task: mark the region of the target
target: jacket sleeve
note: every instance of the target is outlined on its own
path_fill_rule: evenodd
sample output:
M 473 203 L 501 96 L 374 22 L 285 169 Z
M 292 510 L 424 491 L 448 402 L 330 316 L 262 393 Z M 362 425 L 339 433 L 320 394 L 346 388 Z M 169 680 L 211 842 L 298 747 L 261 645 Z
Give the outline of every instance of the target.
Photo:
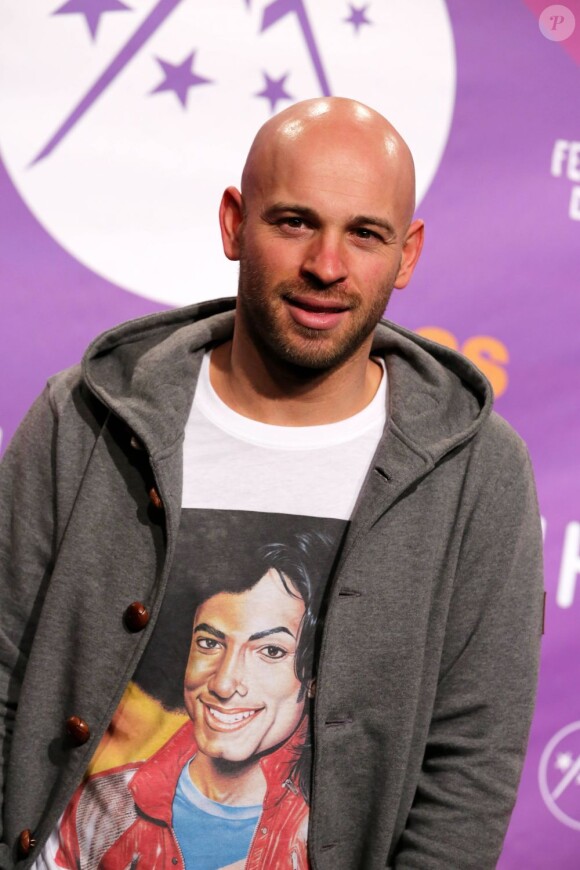
M 45 584 L 52 566 L 55 519 L 55 499 L 53 442 L 56 426 L 47 388 L 31 408 L 8 448 L 0 466 L 0 635 L 0 740 L 2 752 L 2 764 L 0 770 L 0 820 L 4 819 L 5 774 L 9 760 L 14 721 L 30 642 L 33 635 Z M 0 821 L 0 868 L 12 866 L 10 855 L 13 850 L 4 842 L 3 821 Z
M 543 607 L 543 581 L 541 528 L 534 482 L 525 445 L 511 434 L 509 456 L 495 457 L 495 470 L 479 495 L 468 518 L 462 540 L 447 625 L 439 679 L 419 782 L 407 823 L 392 861 L 394 870 L 469 870 L 491 870 L 496 867 L 515 799 L 524 758 L 535 699 Z

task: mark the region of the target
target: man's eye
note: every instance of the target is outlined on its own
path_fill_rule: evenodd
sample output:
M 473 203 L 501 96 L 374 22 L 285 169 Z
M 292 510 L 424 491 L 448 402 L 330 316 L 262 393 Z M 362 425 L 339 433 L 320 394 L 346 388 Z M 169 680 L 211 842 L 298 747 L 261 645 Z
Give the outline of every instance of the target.
M 291 229 L 300 229 L 304 226 L 304 222 L 302 218 L 296 217 L 286 217 L 281 220 L 280 224 Z
M 370 230 L 365 228 L 359 228 L 354 231 L 358 238 L 365 240 L 377 239 L 379 238 L 377 234 Z
M 264 655 L 269 659 L 274 660 L 274 659 L 278 660 L 284 658 L 288 654 L 286 650 L 278 646 L 274 645 L 268 645 L 268 646 L 261 648 L 260 652 Z
M 212 638 L 199 637 L 196 642 L 198 647 L 203 650 L 213 650 L 218 649 L 221 645 L 218 641 Z

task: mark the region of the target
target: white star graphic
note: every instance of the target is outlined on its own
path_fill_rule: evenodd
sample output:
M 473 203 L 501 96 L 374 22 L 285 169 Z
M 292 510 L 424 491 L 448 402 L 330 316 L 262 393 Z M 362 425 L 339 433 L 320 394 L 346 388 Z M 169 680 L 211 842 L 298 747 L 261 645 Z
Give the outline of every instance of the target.
M 562 772 L 569 770 L 573 763 L 573 758 L 570 752 L 564 753 L 558 753 L 554 765 L 556 769 Z

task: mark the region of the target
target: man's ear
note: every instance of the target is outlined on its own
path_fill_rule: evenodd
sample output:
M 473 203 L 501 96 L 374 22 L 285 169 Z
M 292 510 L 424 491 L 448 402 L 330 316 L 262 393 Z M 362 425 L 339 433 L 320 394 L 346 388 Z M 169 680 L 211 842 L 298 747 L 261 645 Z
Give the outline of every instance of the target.
M 242 194 L 234 187 L 228 187 L 224 192 L 220 205 L 219 216 L 223 248 L 226 257 L 231 260 L 239 260 L 240 256 L 240 239 L 241 227 L 243 220 L 244 208 Z
M 403 247 L 401 263 L 394 285 L 398 290 L 406 287 L 417 263 L 423 246 L 424 234 L 424 222 L 421 220 L 415 220 L 410 225 L 406 235 Z

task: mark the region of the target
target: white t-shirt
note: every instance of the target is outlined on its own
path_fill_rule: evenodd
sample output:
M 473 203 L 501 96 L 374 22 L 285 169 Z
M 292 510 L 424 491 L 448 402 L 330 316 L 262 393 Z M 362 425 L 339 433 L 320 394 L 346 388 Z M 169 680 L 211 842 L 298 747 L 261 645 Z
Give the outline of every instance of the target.
M 205 354 L 194 401 L 185 432 L 184 459 L 183 508 L 194 508 L 259 511 L 349 519 L 386 421 L 387 395 L 387 374 L 382 360 L 383 376 L 373 399 L 363 410 L 345 420 L 323 425 L 296 427 L 270 425 L 253 420 L 236 413 L 221 400 L 211 385 L 209 374 L 209 354 Z

